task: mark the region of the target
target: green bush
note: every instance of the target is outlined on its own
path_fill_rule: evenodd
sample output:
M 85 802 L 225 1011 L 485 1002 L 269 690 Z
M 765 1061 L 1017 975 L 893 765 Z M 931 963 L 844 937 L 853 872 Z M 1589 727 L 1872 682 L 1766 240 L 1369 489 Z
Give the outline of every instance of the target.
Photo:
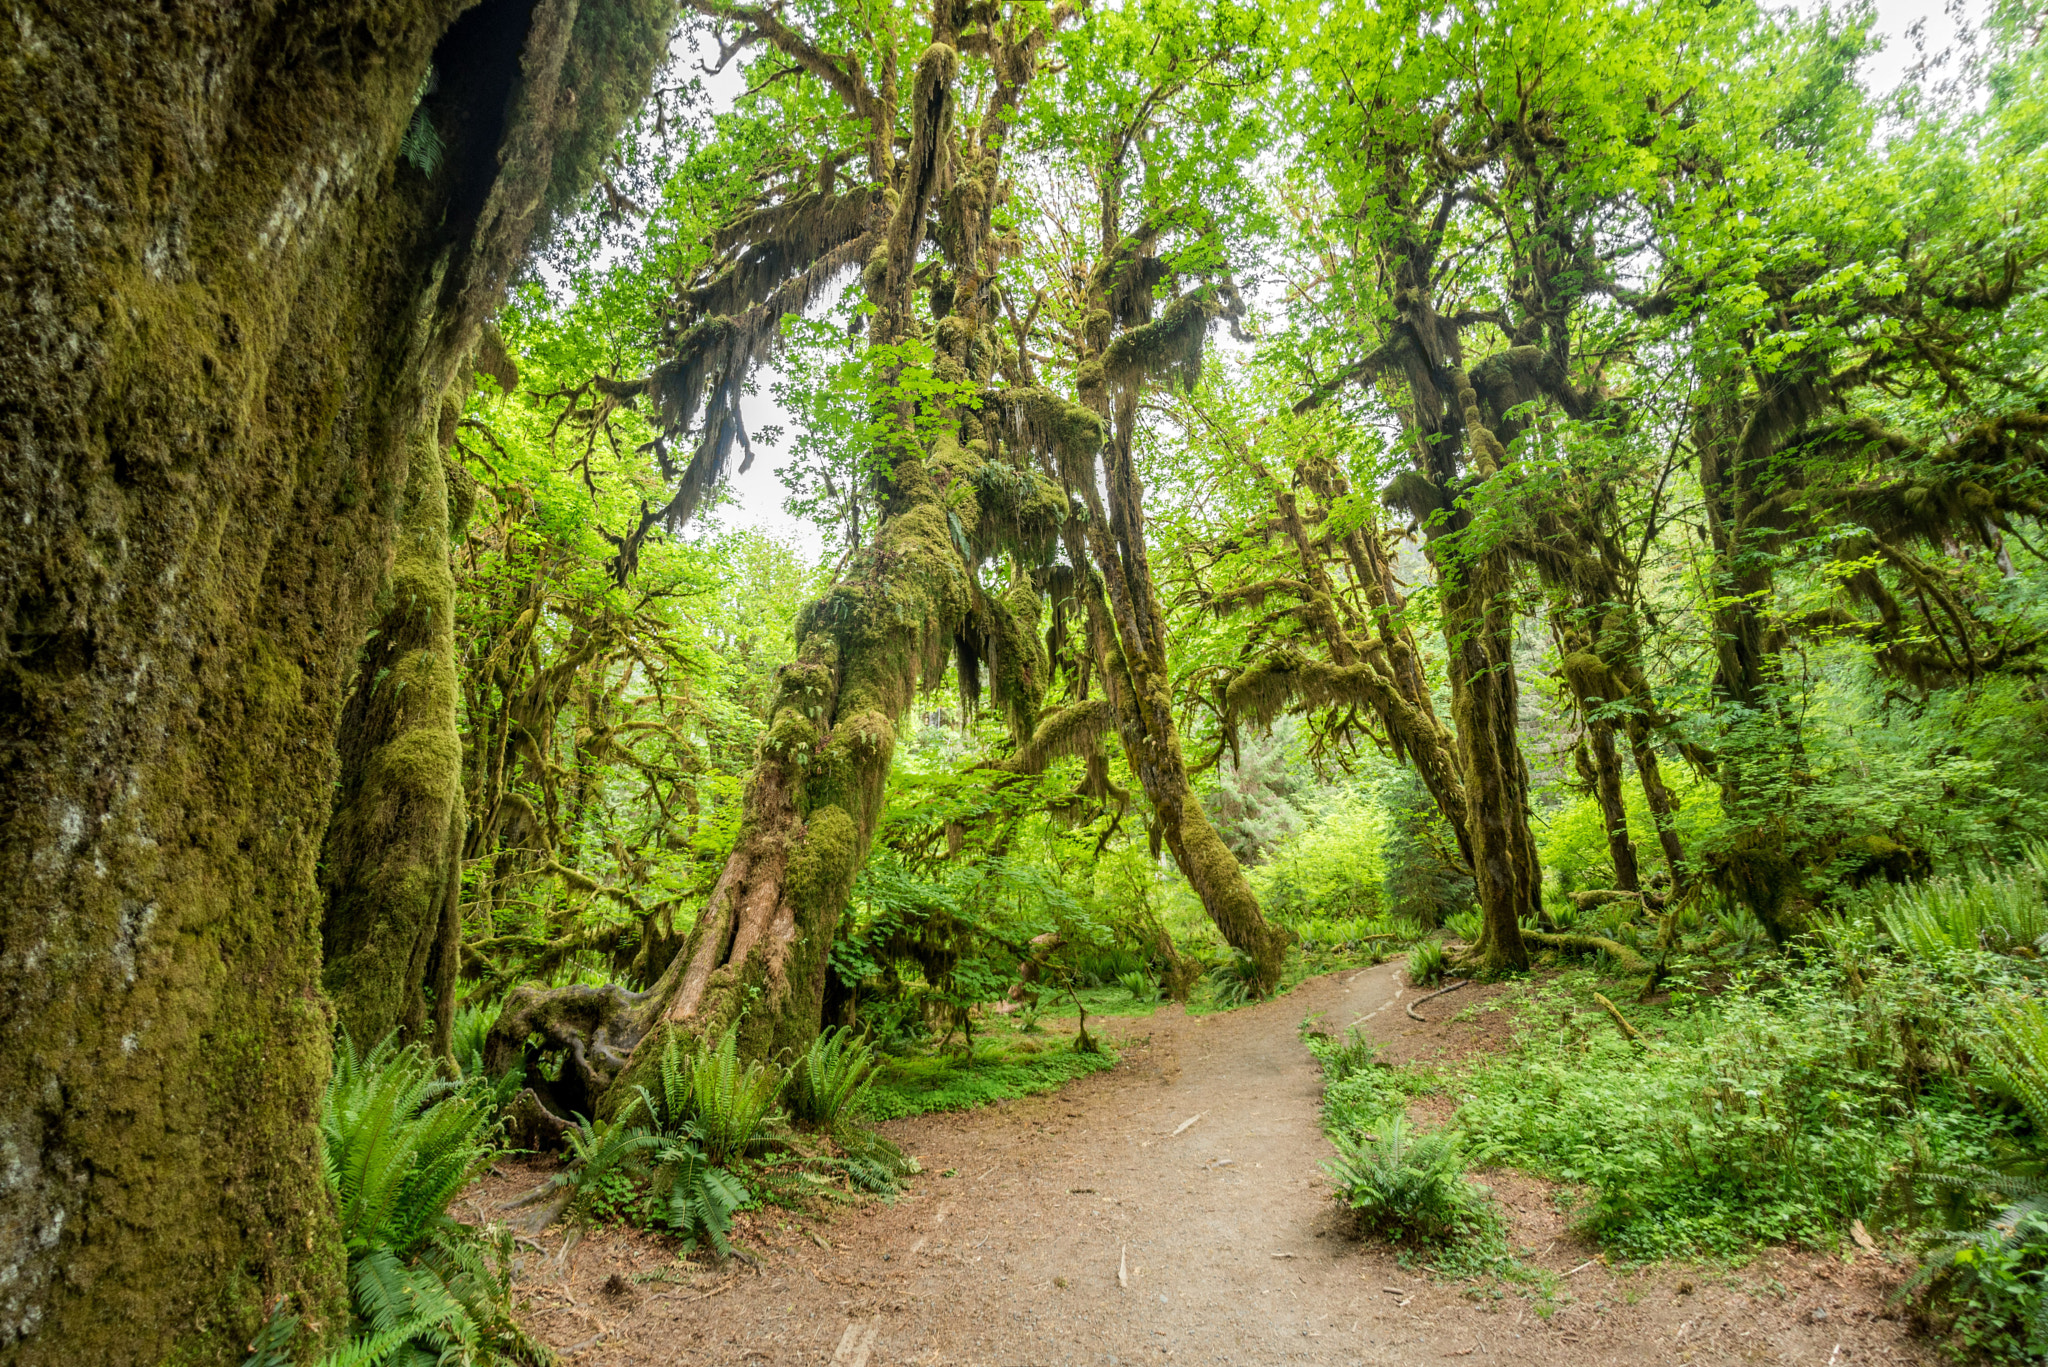
M 675 1138 L 662 1143 L 654 1158 L 651 1188 L 669 1227 L 682 1237 L 685 1249 L 694 1251 L 701 1241 L 709 1243 L 721 1260 L 731 1255 L 729 1237 L 732 1215 L 752 1200 L 745 1186 L 729 1172 L 713 1163 L 690 1138 Z
M 1436 1242 L 1472 1234 L 1488 1222 L 1489 1193 L 1464 1177 L 1465 1161 L 1459 1135 L 1454 1131 L 1417 1133 L 1403 1114 L 1394 1111 L 1358 1128 L 1337 1130 L 1330 1134 L 1339 1156 L 1323 1163 L 1337 1194 L 1356 1215 L 1361 1231 L 1400 1241 Z
M 1384 836 L 1385 817 L 1378 805 L 1344 794 L 1314 813 L 1306 825 L 1281 843 L 1250 871 L 1249 879 L 1268 916 L 1299 929 L 1320 920 L 1376 919 L 1386 914 L 1385 873 L 1380 851 Z
M 1826 962 L 1798 966 L 1779 959 L 1770 977 L 1743 977 L 1721 996 L 1676 1013 L 1644 1046 L 1623 1039 L 1596 1009 L 1550 993 L 1530 1004 L 1516 1051 L 1483 1064 L 1469 1079 L 1459 1119 L 1479 1163 L 1515 1165 L 1593 1191 L 1582 1221 L 1591 1233 L 1634 1257 L 1735 1252 L 1755 1242 L 1796 1241 L 1831 1247 L 1851 1220 L 1871 1212 L 1896 1171 L 1922 1146 L 1941 1164 L 1982 1159 L 1992 1138 L 2010 1131 L 2011 1118 L 1979 1103 L 1966 1081 L 1969 1037 L 1982 1024 L 1977 1003 L 1909 964 L 1874 970 L 1855 991 Z
M 1418 943 L 1411 951 L 1407 960 L 1406 971 L 1410 984 L 1418 986 L 1432 986 L 1442 981 L 1446 971 L 1446 950 L 1440 941 L 1430 939 Z
M 874 1048 L 845 1028 L 822 1032 L 791 1069 L 784 1095 L 793 1119 L 805 1125 L 828 1128 L 837 1123 L 842 1114 L 854 1106 L 875 1068 Z
M 722 1166 L 742 1155 L 760 1132 L 784 1084 L 784 1073 L 773 1065 L 757 1061 L 742 1066 L 737 1053 L 737 1028 L 728 1031 L 716 1046 L 700 1051 L 690 1063 L 689 1078 L 692 1123 L 712 1164 Z
M 1324 1073 L 1323 1118 L 1326 1129 L 1336 1132 L 1365 1127 L 1382 1116 L 1404 1110 L 1409 1097 L 1436 1090 L 1435 1079 L 1426 1072 L 1410 1068 L 1391 1068 L 1379 1060 L 1378 1047 L 1363 1037 L 1355 1026 L 1342 1041 L 1313 1028 L 1311 1022 L 1305 1022 L 1301 1038 L 1320 1064 Z
M 1159 984 L 1149 973 L 1139 970 L 1121 974 L 1118 979 L 1119 983 L 1135 1002 L 1146 1003 L 1157 1001 L 1160 995 Z
M 1258 967 L 1256 961 L 1244 952 L 1233 949 L 1225 960 L 1211 969 L 1208 975 L 1216 1002 L 1222 1007 L 1231 1008 L 1243 1005 L 1253 999 L 1256 991 Z
M 1934 1318 L 1943 1319 L 1955 1346 L 1995 1362 L 2040 1361 L 2048 1357 L 2048 1186 L 1980 1170 L 1966 1175 L 1972 1183 L 2012 1199 L 1987 1221 L 1959 1237 L 1939 1241 L 1929 1249 L 1921 1267 L 1900 1294 L 1927 1289 Z
M 448 1216 L 448 1205 L 494 1157 L 492 1109 L 482 1091 L 445 1081 L 420 1047 L 398 1048 L 389 1039 L 362 1056 L 345 1036 L 339 1042 L 320 1117 L 324 1173 L 335 1198 L 341 1236 L 347 1252 L 351 1318 L 350 1340 L 326 1361 L 334 1364 L 433 1364 L 439 1361 L 545 1363 L 550 1356 L 512 1320 L 509 1301 L 511 1235 L 488 1236 Z
M 886 1059 L 862 1097 L 858 1109 L 867 1118 L 879 1121 L 938 1111 L 962 1110 L 1000 1100 L 1053 1090 L 1076 1078 L 1114 1066 L 1118 1057 L 1107 1049 L 1090 1054 L 1063 1048 L 1040 1049 L 1024 1041 L 998 1051 L 979 1045 L 973 1054 Z
M 1376 1067 L 1378 1058 L 1378 1046 L 1367 1040 L 1354 1025 L 1345 1039 L 1339 1040 L 1316 1028 L 1313 1017 L 1302 1024 L 1301 1035 L 1304 1043 L 1318 1062 L 1324 1074 L 1326 1088 L 1343 1082 L 1355 1075 Z
M 1882 889 L 1871 901 L 1877 919 L 1898 949 L 1913 957 L 1925 959 L 1982 949 L 2000 953 L 2036 954 L 2048 936 L 2048 896 L 2044 896 L 2044 868 L 2048 868 L 2048 846 L 2032 844 L 2020 866 L 2006 871 L 1974 869 L 1959 877 L 1931 879 L 1919 885 Z

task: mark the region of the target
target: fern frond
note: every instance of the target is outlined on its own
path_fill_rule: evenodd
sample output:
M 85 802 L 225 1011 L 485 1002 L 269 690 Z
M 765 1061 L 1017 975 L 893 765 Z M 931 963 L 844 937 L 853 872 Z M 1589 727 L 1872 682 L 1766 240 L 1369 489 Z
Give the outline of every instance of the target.
M 2022 1106 L 2037 1135 L 2048 1136 L 2048 1004 L 2038 999 L 2013 998 L 1995 1005 L 1989 1014 L 1996 1033 L 1989 1050 L 1988 1069 L 1998 1086 Z
M 821 1033 L 791 1069 L 784 1093 L 793 1117 L 797 1122 L 830 1129 L 853 1105 L 870 1080 L 875 1066 L 873 1045 L 843 1028 Z

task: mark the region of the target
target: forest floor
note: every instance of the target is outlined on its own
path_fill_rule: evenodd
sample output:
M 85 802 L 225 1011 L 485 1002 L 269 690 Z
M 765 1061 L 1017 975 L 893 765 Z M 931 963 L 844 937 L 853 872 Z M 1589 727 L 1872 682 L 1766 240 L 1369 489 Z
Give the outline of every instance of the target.
M 576 1367 L 639 1364 L 1023 1367 L 1111 1364 L 1597 1363 L 1778 1362 L 1827 1367 L 1936 1360 L 1938 1354 L 1885 1309 L 1899 1270 L 1872 1252 L 1855 1258 L 1776 1248 L 1740 1264 L 1611 1268 L 1568 1229 L 1553 1186 L 1513 1172 L 1482 1172 L 1510 1225 L 1511 1275 L 1462 1280 L 1435 1276 L 1383 1245 L 1356 1242 L 1319 1166 L 1332 1151 L 1319 1126 L 1320 1073 L 1296 1034 L 1307 1014 L 1339 1035 L 1356 1020 L 1389 1062 L 1445 1062 L 1508 1042 L 1509 1016 L 1495 989 L 1470 988 L 1425 1006 L 1420 1026 L 1402 1008 L 1418 996 L 1391 963 L 1314 978 L 1274 1002 L 1196 1018 L 1169 1006 L 1144 1019 L 1095 1021 L 1122 1054 L 1118 1066 L 1050 1092 L 965 1112 L 914 1117 L 880 1127 L 924 1165 L 903 1196 L 813 1217 L 770 1207 L 747 1216 L 736 1232 L 757 1263 L 677 1262 L 674 1240 L 613 1227 L 591 1232 L 567 1262 L 530 1256 L 516 1290 L 524 1323 Z M 535 1173 L 513 1165 L 471 1193 L 472 1218 L 537 1180 Z M 1422 1098 L 1417 1118 L 1447 1118 L 1447 1098 Z M 563 1237 L 556 1228 L 538 1242 L 551 1255 Z

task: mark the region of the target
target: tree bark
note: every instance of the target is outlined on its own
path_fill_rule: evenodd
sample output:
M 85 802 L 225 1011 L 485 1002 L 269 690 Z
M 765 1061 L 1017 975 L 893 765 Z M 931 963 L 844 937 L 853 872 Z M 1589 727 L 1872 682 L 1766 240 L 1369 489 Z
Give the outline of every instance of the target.
M 1484 920 L 1480 942 L 1472 949 L 1476 967 L 1488 972 L 1525 970 L 1529 962 L 1519 923 L 1540 913 L 1540 873 L 1529 823 L 1528 778 L 1516 731 L 1519 703 L 1512 649 L 1513 612 L 1509 597 L 1511 569 L 1505 549 L 1470 546 L 1473 522 L 1465 515 L 1429 537 L 1440 575 L 1442 612 L 1455 720 L 1470 815 L 1475 874 Z M 1459 369 L 1452 372 L 1452 396 L 1460 413 L 1473 471 L 1481 480 L 1497 476 L 1505 453 L 1484 418 L 1469 378 Z
M 490 0 L 466 13 L 459 0 L 320 0 L 281 11 L 27 0 L 0 35 L 0 179 L 10 198 L 0 229 L 0 324 L 9 360 L 0 376 L 0 778 L 0 1148 L 0 1354 L 16 1364 L 234 1363 L 279 1297 L 329 1331 L 338 1326 L 343 1258 L 319 1165 L 314 1118 L 329 1059 L 331 1015 L 320 991 L 320 919 L 314 868 L 334 791 L 334 730 L 397 523 L 411 446 L 549 209 L 582 185 L 661 54 L 667 15 L 651 0 Z M 399 155 L 415 113 L 433 121 L 446 151 L 432 175 Z M 431 60 L 439 90 L 418 100 Z
M 1595 721 L 1588 724 L 1587 738 L 1597 794 L 1614 872 L 1613 888 L 1634 892 L 1642 890 L 1635 848 L 1629 834 L 1620 762 L 1611 723 Z
M 1674 895 L 1679 886 L 1684 853 L 1674 822 L 1677 804 L 1662 778 L 1660 760 L 1650 738 L 1648 725 L 1641 716 L 1631 716 L 1628 729 L 1631 752 L 1649 811 L 1657 830 L 1660 847 L 1665 858 Z
M 321 859 L 323 982 L 341 1027 L 363 1049 L 395 1030 L 424 1020 L 426 966 L 436 947 L 449 863 L 448 832 L 460 804 L 462 753 L 458 727 L 449 500 L 439 445 L 431 432 L 416 429 L 407 443 L 408 467 L 398 513 L 393 564 L 379 595 L 375 629 L 363 654 L 339 727 L 340 781 Z

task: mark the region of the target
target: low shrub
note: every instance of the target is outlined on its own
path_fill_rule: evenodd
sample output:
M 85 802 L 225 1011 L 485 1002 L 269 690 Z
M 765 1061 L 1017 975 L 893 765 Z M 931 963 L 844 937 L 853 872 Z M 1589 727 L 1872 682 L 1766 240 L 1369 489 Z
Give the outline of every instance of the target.
M 1356 1128 L 1339 1128 L 1330 1134 L 1339 1156 L 1324 1163 L 1338 1197 L 1351 1208 L 1361 1231 L 1397 1241 L 1438 1242 L 1474 1234 L 1490 1223 L 1490 1192 L 1465 1178 L 1465 1157 L 1457 1131 L 1417 1132 L 1402 1113 L 1389 1113 Z
M 1029 1042 L 1019 1042 L 1004 1048 L 982 1045 L 971 1055 L 933 1055 L 885 1060 L 859 1101 L 859 1114 L 876 1121 L 932 1112 L 962 1110 L 992 1102 L 1056 1089 L 1074 1079 L 1114 1066 L 1118 1056 L 1107 1049 L 1091 1053 L 1062 1048 L 1040 1048 Z
M 1622 1038 L 1600 1012 L 1560 991 L 1538 995 L 1525 1008 L 1516 1051 L 1483 1063 L 1463 1083 L 1468 1095 L 1456 1118 L 1480 1163 L 1511 1165 L 1592 1189 L 1581 1223 L 1593 1235 L 1632 1257 L 1735 1253 L 1757 1242 L 1794 1241 L 1833 1247 L 1850 1221 L 1873 1211 L 1895 1173 L 1922 1149 L 1940 1166 L 1981 1160 L 2014 1120 L 1971 1088 L 1966 1040 L 1977 1016 L 1969 999 L 1910 965 L 1876 968 L 1853 993 L 1829 963 L 1776 961 L 1771 975 L 1742 975 L 1723 995 L 1678 1010 L 1641 1046 Z
M 447 1215 L 449 1203 L 489 1164 L 495 1153 L 493 1109 L 482 1090 L 446 1081 L 421 1047 L 397 1048 L 390 1038 L 363 1055 L 343 1036 L 319 1117 L 324 1173 L 336 1201 L 340 1233 L 347 1252 L 351 1328 L 348 1342 L 328 1360 L 337 1364 L 406 1364 L 445 1361 L 541 1364 L 552 1360 L 546 1348 L 529 1338 L 512 1318 L 510 1303 L 511 1234 L 482 1232 Z M 266 1335 L 289 1339 L 289 1331 L 274 1327 Z
M 1226 1008 L 1234 1008 L 1245 1004 L 1254 998 L 1257 986 L 1258 968 L 1256 961 L 1246 953 L 1233 949 L 1228 958 L 1210 970 L 1208 977 L 1217 1004 Z
M 1141 969 L 1121 974 L 1118 979 L 1119 984 L 1135 1002 L 1148 1003 L 1157 1001 L 1160 995 L 1159 984 L 1150 974 Z
M 792 1118 L 801 1124 L 830 1129 L 856 1102 L 876 1068 L 873 1045 L 844 1028 L 822 1032 L 791 1068 L 784 1096 Z
M 1420 942 L 1411 950 L 1407 960 L 1406 971 L 1409 982 L 1416 986 L 1433 986 L 1441 982 L 1445 975 L 1447 959 L 1445 948 L 1440 941 L 1429 939 Z

